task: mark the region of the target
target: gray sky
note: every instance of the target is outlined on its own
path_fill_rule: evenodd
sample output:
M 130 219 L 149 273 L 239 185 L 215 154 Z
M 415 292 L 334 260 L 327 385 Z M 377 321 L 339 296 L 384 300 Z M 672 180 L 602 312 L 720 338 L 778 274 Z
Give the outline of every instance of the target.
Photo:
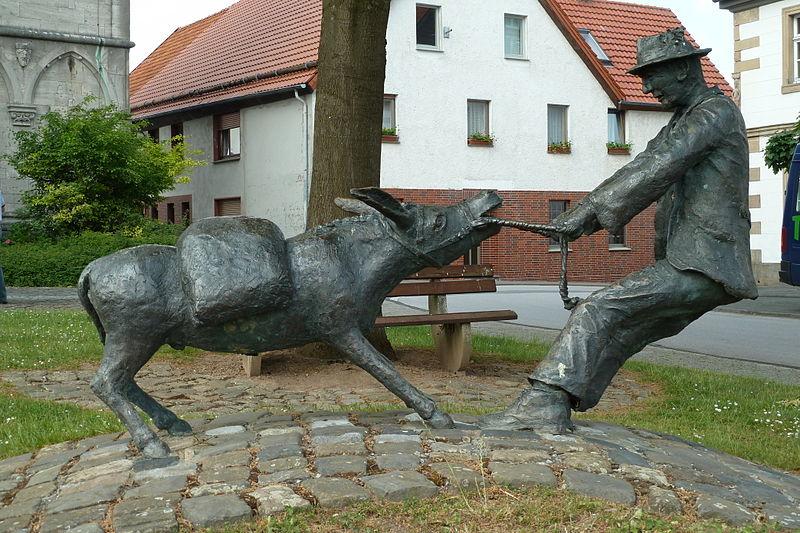
M 236 0 L 132 0 L 131 5 L 131 39 L 138 45 L 131 50 L 130 64 L 132 69 L 137 65 L 170 35 L 176 29 L 212 14 L 234 3 Z M 702 47 L 712 47 L 710 57 L 722 74 L 730 81 L 733 64 L 732 13 L 721 9 L 711 0 L 636 0 L 637 3 L 671 8 L 688 30 Z

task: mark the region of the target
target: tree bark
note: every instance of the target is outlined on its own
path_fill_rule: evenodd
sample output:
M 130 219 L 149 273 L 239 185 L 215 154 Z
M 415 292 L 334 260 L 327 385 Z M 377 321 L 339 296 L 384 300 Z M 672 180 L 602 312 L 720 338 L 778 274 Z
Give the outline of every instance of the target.
M 323 7 L 315 113 L 313 167 L 306 227 L 311 228 L 348 215 L 333 203 L 336 197 L 350 197 L 350 188 L 380 186 L 381 134 L 386 57 L 386 37 L 390 0 L 323 0 Z M 382 328 L 375 328 L 368 337 L 375 349 L 394 360 L 396 355 Z

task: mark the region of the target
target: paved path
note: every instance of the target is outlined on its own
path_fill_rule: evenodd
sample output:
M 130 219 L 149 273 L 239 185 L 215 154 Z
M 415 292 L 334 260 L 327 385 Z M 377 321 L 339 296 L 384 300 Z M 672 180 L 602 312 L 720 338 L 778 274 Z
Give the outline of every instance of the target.
M 617 503 L 665 513 L 684 513 L 742 524 L 765 520 L 782 524 L 786 529 L 800 529 L 800 477 L 759 466 L 675 437 L 598 422 L 579 421 L 577 431 L 569 436 L 477 430 L 470 415 L 456 415 L 458 429 L 428 431 L 415 415 L 404 409 L 379 413 L 341 410 L 367 403 L 390 403 L 396 400 L 382 388 L 352 390 L 345 386 L 329 390 L 296 390 L 268 384 L 259 378 L 195 374 L 162 362 L 146 366 L 139 380 L 143 387 L 180 413 L 192 413 L 193 437 L 166 438 L 176 455 L 166 461 L 147 461 L 134 452 L 126 434 L 112 434 L 54 445 L 0 462 L 0 532 L 48 533 L 66 531 L 85 533 L 163 532 L 204 527 L 281 512 L 285 507 L 338 506 L 365 499 L 394 500 L 435 495 L 477 485 L 501 483 L 521 488 L 536 484 L 565 489 Z M 518 391 L 527 370 L 514 365 L 498 365 L 486 384 L 457 375 L 449 379 L 423 379 L 416 384 L 441 401 L 471 406 L 506 404 Z M 21 371 L 4 373 L 1 378 L 33 397 L 95 407 L 100 405 L 87 388 L 90 371 Z M 623 376 L 618 376 L 600 408 L 626 406 L 649 394 L 649 389 Z M 19 308 L 71 308 L 75 297 L 61 296 L 53 294 L 32 294 L 23 302 L 12 296 L 12 306 Z

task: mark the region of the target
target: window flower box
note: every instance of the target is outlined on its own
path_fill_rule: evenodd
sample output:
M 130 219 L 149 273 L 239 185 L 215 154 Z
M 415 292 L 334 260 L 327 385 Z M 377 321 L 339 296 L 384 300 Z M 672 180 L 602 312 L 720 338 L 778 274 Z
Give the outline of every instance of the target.
M 606 145 L 608 154 L 621 155 L 629 155 L 632 144 L 630 143 L 626 143 L 608 142 Z
M 471 146 L 493 146 L 494 140 L 494 136 L 489 134 L 482 134 L 476 133 L 471 135 L 467 139 L 467 144 Z
M 399 143 L 399 136 L 397 132 L 396 128 L 383 128 L 382 130 L 381 141 L 384 143 Z
M 571 153 L 571 141 L 565 141 L 558 143 L 552 143 L 548 144 L 547 151 L 548 153 L 559 154 L 567 154 Z

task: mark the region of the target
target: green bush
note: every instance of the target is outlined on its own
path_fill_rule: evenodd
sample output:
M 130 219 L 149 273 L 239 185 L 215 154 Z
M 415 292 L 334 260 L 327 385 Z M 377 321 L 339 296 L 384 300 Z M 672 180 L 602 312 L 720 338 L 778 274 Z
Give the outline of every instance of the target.
M 183 226 L 146 222 L 141 226 L 122 232 L 109 233 L 85 232 L 79 235 L 67 236 L 54 241 L 46 238 L 32 238 L 26 242 L 19 242 L 11 239 L 11 243 L 0 242 L 0 264 L 3 268 L 6 283 L 11 286 L 76 286 L 79 275 L 88 263 L 100 257 L 128 247 L 144 244 L 161 244 L 174 245 Z M 10 238 L 16 234 L 12 231 L 7 237 Z M 18 235 L 24 234 L 19 230 Z

